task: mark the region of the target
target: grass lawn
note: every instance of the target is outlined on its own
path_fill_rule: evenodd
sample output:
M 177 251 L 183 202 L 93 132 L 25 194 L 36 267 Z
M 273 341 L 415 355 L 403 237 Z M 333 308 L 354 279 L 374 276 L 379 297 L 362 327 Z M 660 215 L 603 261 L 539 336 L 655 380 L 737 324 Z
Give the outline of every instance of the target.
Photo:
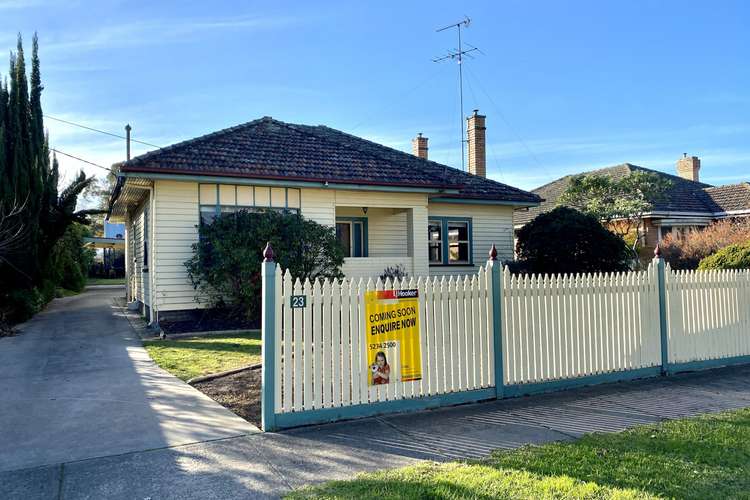
M 75 291 L 59 287 L 57 287 L 55 291 L 55 297 L 58 298 L 68 297 L 77 295 L 81 292 L 75 292 Z
M 261 362 L 261 336 L 259 331 L 251 331 L 222 336 L 210 336 L 171 340 L 154 340 L 144 341 L 144 345 L 152 359 L 161 367 L 183 380 L 187 380 L 197 376 L 215 373 Z
M 750 498 L 750 409 L 666 422 L 651 426 L 644 426 L 614 434 L 590 434 L 575 442 L 530 446 L 513 451 L 498 451 L 485 460 L 438 464 L 430 462 L 395 470 L 360 475 L 349 481 L 337 481 L 290 493 L 290 498 L 369 498 L 381 500 L 395 498 L 654 498 Z
M 87 285 L 125 285 L 125 279 L 123 278 L 87 278 Z

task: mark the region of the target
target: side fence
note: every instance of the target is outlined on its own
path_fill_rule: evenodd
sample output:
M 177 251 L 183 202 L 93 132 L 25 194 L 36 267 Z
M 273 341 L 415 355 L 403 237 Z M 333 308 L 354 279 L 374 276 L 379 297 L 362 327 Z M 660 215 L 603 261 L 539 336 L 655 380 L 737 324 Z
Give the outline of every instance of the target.
M 263 351 L 262 426 L 265 431 L 357 417 L 441 406 L 555 390 L 561 388 L 637 378 L 750 361 L 750 270 L 711 272 L 673 272 L 658 256 L 645 272 L 542 276 L 514 276 L 500 266 L 493 247 L 488 264 L 471 277 L 436 277 L 380 282 L 344 279 L 300 282 L 273 262 L 273 251 L 267 246 L 263 266 Z M 398 304 L 396 297 L 407 297 L 403 313 L 416 315 L 403 324 L 413 327 L 413 342 L 403 337 L 396 347 L 375 341 L 371 304 L 372 297 L 386 297 L 385 303 Z M 390 383 L 373 384 L 371 354 L 382 349 L 390 360 Z M 401 349 L 415 354 L 417 377 L 399 373 Z

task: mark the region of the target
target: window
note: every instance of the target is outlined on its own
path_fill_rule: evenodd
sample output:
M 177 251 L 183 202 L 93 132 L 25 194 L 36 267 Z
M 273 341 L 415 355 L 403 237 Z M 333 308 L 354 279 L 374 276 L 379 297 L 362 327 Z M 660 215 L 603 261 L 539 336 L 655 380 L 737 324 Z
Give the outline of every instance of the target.
M 472 226 L 471 219 L 465 218 L 441 217 L 434 217 L 428 220 L 428 256 L 430 265 L 473 265 L 471 238 Z
M 428 246 L 429 262 L 432 264 L 440 264 L 443 262 L 442 255 L 442 222 L 430 220 L 428 224 Z
M 449 246 L 448 261 L 451 265 L 460 263 L 467 264 L 470 262 L 469 253 L 469 223 L 465 221 L 463 222 L 457 221 L 453 222 L 449 221 L 447 224 L 448 228 L 447 232 L 448 236 L 448 248 Z
M 255 186 L 240 186 L 220 184 L 199 184 L 199 211 L 201 224 L 211 224 L 220 213 L 233 213 L 241 210 L 256 211 L 263 209 L 269 209 L 281 212 L 299 213 L 301 203 L 300 190 L 295 188 L 274 188 Z
M 345 218 L 336 218 L 336 238 L 343 248 L 345 257 L 368 257 L 367 238 L 367 219 L 351 217 Z

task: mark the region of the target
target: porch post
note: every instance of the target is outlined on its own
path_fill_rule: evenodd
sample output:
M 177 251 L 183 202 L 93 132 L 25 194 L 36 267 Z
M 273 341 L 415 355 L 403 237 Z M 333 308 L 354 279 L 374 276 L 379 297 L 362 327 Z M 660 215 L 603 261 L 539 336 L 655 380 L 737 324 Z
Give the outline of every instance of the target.
M 668 333 L 667 313 L 666 290 L 666 267 L 664 259 L 663 260 L 658 242 L 654 252 L 654 257 L 653 262 L 656 266 L 657 279 L 658 285 L 658 298 L 659 302 L 660 328 L 661 362 L 661 371 L 662 375 L 667 375 L 669 370 Z
M 502 266 L 501 262 L 497 260 L 497 251 L 495 245 L 493 244 L 489 253 L 489 259 L 487 262 L 487 271 L 490 275 L 492 291 L 492 313 L 493 322 L 492 326 L 493 338 L 494 375 L 495 379 L 496 398 L 501 399 L 504 395 L 504 377 L 503 354 L 502 331 L 502 305 L 503 295 Z
M 275 351 L 276 329 L 275 305 L 276 295 L 276 281 L 275 277 L 276 269 L 273 252 L 269 242 L 263 252 L 264 259 L 261 272 L 262 280 L 262 355 L 261 426 L 264 431 L 271 431 L 276 429 L 275 418 L 275 384 L 279 382 L 274 379 L 275 373 Z

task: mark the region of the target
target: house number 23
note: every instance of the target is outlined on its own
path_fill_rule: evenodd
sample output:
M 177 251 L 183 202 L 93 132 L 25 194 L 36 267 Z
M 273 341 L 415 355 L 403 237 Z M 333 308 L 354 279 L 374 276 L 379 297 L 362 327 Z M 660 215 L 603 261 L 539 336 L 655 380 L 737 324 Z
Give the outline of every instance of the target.
M 306 306 L 306 295 L 292 295 L 291 298 L 291 308 L 305 308 Z

